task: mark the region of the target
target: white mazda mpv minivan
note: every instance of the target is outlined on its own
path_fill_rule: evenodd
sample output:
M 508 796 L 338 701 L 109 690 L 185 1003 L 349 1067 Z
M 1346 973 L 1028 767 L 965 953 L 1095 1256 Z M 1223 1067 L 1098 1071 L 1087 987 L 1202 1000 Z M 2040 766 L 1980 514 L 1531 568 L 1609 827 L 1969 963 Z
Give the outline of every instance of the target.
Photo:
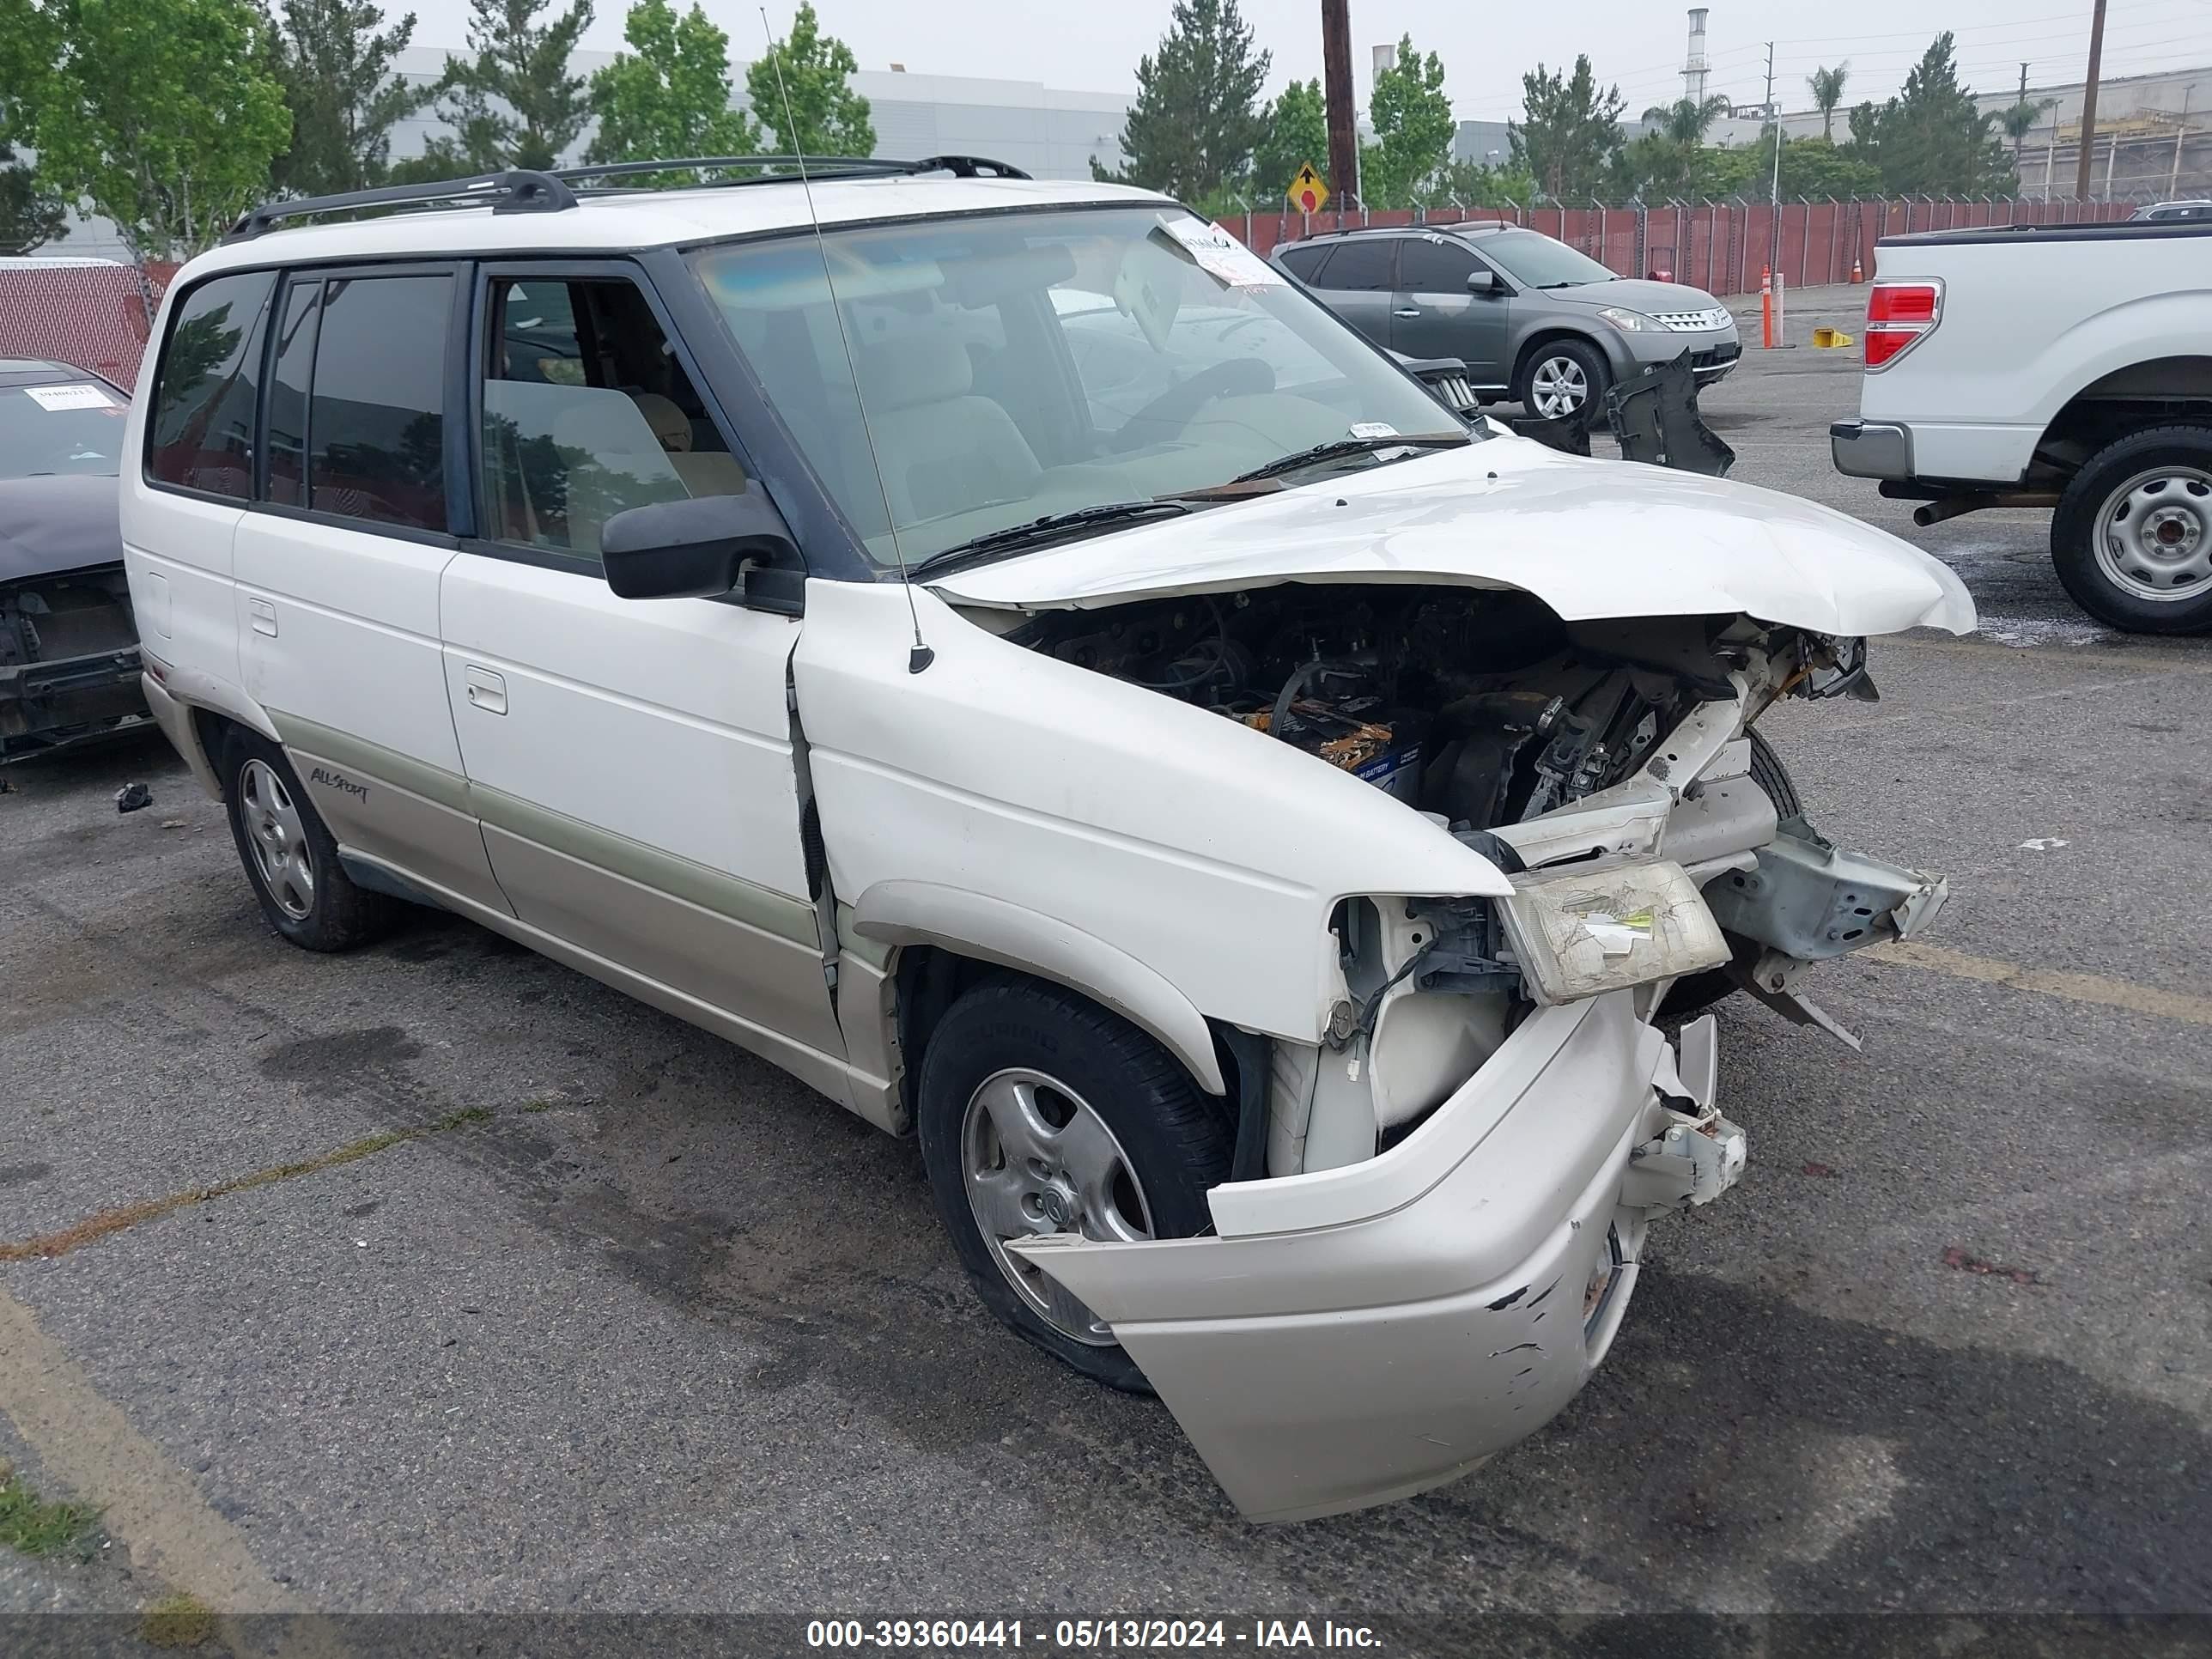
M 1824 841 L 1753 722 L 1778 699 L 1869 696 L 1865 635 L 1973 624 L 1971 601 L 1943 566 L 1857 521 L 1782 495 L 1642 465 L 1569 458 L 1450 413 L 1417 381 L 1230 237 L 1166 198 L 945 156 L 921 163 L 766 161 L 677 191 L 638 184 L 662 166 L 506 175 L 264 208 L 176 276 L 133 405 L 121 514 L 151 708 L 204 786 L 226 802 L 247 881 L 277 933 L 317 951 L 372 941 L 410 902 L 459 914 L 749 1048 L 888 1132 L 915 1133 L 947 1233 L 991 1313 L 1093 1379 L 1158 1391 L 1238 1507 L 1256 1518 L 1310 1516 L 1394 1498 L 1462 1474 L 1548 1420 L 1601 1362 L 1628 1307 L 1650 1220 L 1723 1194 L 1743 1169 L 1747 1137 L 1716 1104 L 1716 1022 L 1682 1018 L 1733 990 L 1833 1030 L 1802 989 L 1814 963 L 1927 926 L 1944 883 Z

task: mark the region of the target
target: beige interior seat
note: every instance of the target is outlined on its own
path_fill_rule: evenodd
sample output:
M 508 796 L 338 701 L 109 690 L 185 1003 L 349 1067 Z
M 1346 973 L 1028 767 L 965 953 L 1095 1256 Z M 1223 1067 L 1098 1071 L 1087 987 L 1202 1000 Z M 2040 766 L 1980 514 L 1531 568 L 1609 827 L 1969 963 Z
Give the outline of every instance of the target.
M 984 501 L 1026 499 L 1042 469 L 1013 420 L 1000 404 L 973 392 L 972 364 L 967 350 L 947 332 L 920 331 L 862 348 L 861 383 L 886 491 L 899 523 L 927 520 Z
M 648 392 L 630 394 L 690 496 L 744 494 L 747 477 L 735 456 L 725 451 L 697 451 L 693 448 L 695 433 L 692 422 L 672 400 L 661 394 Z

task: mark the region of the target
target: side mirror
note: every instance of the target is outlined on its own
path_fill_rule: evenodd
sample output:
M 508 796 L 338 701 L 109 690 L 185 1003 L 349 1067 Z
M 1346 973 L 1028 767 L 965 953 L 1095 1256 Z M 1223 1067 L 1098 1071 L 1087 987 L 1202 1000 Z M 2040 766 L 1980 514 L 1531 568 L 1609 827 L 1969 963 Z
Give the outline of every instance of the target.
M 1501 291 L 1495 274 L 1488 270 L 1477 270 L 1470 273 L 1467 280 L 1467 286 L 1469 292 L 1478 296 L 1486 297 L 1494 296 Z
M 615 595 L 629 599 L 725 596 L 740 585 L 747 561 L 789 566 L 798 563 L 797 548 L 782 518 L 757 483 L 749 480 L 744 495 L 713 495 L 644 505 L 615 514 L 602 526 L 600 554 L 607 582 Z

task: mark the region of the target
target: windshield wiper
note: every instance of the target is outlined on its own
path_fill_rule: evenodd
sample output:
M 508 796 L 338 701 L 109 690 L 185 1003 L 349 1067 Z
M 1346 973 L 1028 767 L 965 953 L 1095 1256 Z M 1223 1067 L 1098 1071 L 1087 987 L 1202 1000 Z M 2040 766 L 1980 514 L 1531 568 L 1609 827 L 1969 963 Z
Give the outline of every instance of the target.
M 1157 517 L 1181 515 L 1194 509 L 1182 500 L 1148 498 L 1101 504 L 1052 514 L 981 535 L 941 550 L 908 569 L 910 578 L 963 563 L 979 556 L 1032 546 L 1057 538 L 1071 531 Z
M 1234 483 L 1254 482 L 1334 459 L 1396 447 L 1431 448 L 1460 447 L 1474 441 L 1468 433 L 1459 432 L 1340 438 L 1297 452 L 1239 474 L 1227 482 Z

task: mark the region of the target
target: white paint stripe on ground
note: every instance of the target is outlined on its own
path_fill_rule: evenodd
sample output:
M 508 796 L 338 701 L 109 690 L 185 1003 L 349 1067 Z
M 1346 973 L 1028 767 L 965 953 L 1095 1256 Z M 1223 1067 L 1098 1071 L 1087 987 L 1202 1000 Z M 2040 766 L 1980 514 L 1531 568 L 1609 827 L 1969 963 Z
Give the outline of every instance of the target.
M 86 1370 L 40 1328 L 28 1307 L 0 1286 L 0 1407 L 37 1455 L 41 1468 L 76 1501 L 98 1506 L 104 1530 L 129 1547 L 135 1569 L 197 1598 L 218 1613 L 218 1634 L 238 1659 L 269 1653 L 266 1641 L 250 1642 L 229 1615 L 301 1613 L 302 1609 L 257 1562 L 242 1533 L 210 1507 L 191 1477 L 100 1393 Z M 279 1650 L 287 1655 L 335 1656 L 343 1651 L 323 1620 L 288 1620 Z
M 2069 1000 L 2107 1006 L 2194 1024 L 2212 1026 L 2212 998 L 2179 994 L 2098 975 L 2032 968 L 1914 941 L 1893 941 L 1869 949 L 1863 954 L 1875 961 L 1914 968 Z

